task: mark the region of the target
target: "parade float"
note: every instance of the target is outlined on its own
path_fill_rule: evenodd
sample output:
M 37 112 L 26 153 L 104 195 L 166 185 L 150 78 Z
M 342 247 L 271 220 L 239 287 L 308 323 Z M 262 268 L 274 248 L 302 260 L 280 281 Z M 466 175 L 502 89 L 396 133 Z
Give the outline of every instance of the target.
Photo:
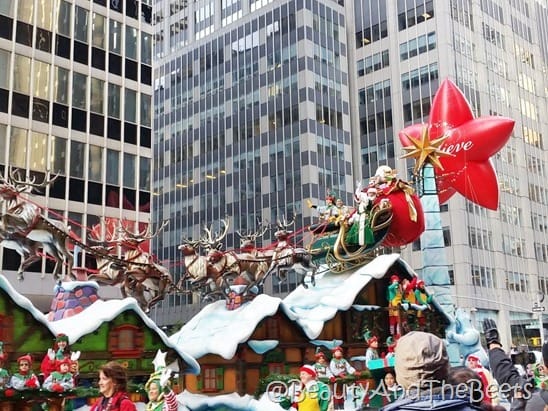
M 47 218 L 48 213 L 29 200 L 32 190 L 51 184 L 55 178 L 47 174 L 40 184 L 9 169 L 0 182 L 0 197 L 7 211 L 0 217 L 3 245 L 16 251 L 21 257 L 18 278 L 23 279 L 25 269 L 45 253 L 56 259 L 53 275 L 61 281 L 48 316 L 35 311 L 29 301 L 15 293 L 6 280 L 0 276 L 0 340 L 4 342 L 4 357 L 15 373 L 14 361 L 27 353 L 41 357 L 59 332 L 67 334 L 72 348 L 82 353 L 78 362 L 83 377 L 91 376 L 102 361 L 115 358 L 125 364 L 132 377 L 142 378 L 151 371 L 150 360 L 158 347 L 167 351 L 181 372 L 179 400 L 192 410 L 222 407 L 237 409 L 281 409 L 267 396 L 272 382 L 290 381 L 303 363 L 312 363 L 322 356 L 327 360 L 346 361 L 352 371 L 327 378 L 336 392 L 337 387 L 359 387 L 360 396 L 344 397 L 334 406 L 355 409 L 368 402 L 368 391 L 393 364 L 393 353 L 398 337 L 416 328 L 436 333 L 458 348 L 449 352 L 458 357 L 481 351 L 478 334 L 466 319 L 466 313 L 454 309 L 448 290 L 449 280 L 440 253 L 439 205 L 457 193 L 482 206 L 495 210 L 498 205 L 497 179 L 489 158 L 504 146 L 512 131 L 514 121 L 500 117 L 475 118 L 461 91 L 447 79 L 435 95 L 428 123 L 408 127 L 398 134 L 407 158 L 415 159 L 413 182 L 404 181 L 389 165 L 381 165 L 373 176 L 355 188 L 355 205 L 344 206 L 328 195 L 325 205 L 308 205 L 318 211 L 318 222 L 308 227 L 296 228 L 291 218 L 281 217 L 275 224 L 263 223 L 251 232 L 236 231 L 242 240 L 239 248 L 228 249 L 223 245 L 230 226 L 229 218 L 219 221 L 218 231 L 207 225 L 198 240 L 184 238 L 179 248 L 185 273 L 175 285 L 169 271 L 143 246 L 163 229 L 165 222 L 154 230 L 150 224 L 139 227 L 117 219 L 106 219 L 84 230 L 85 239 L 74 235 L 63 221 Z M 167 337 L 145 314 L 168 293 L 193 293 L 209 304 L 171 337 Z M 409 244 L 420 238 L 427 256 L 420 276 L 397 254 L 383 254 L 383 250 Z M 301 277 L 301 284 L 284 299 L 263 295 L 264 283 L 272 277 L 282 283 L 290 273 Z M 100 285 L 119 285 L 125 300 L 104 302 L 95 296 Z M 53 395 L 37 390 L 30 399 L 27 392 L 17 394 L 17 401 L 37 401 L 37 397 L 49 398 Z M 74 263 L 75 248 L 91 256 L 84 267 Z M 482 179 L 482 190 L 475 189 L 474 181 Z M 52 397 L 75 396 L 74 391 Z M 272 230 L 271 242 L 265 236 Z M 258 245 L 262 238 L 267 246 Z

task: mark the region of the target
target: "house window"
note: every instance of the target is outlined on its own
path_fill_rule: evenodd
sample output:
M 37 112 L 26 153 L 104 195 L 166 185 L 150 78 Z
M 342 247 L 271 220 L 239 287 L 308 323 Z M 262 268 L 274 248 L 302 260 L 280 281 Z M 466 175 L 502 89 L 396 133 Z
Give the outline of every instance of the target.
M 139 358 L 142 354 L 144 350 L 144 333 L 139 327 L 132 325 L 126 325 L 128 324 L 114 328 L 109 334 L 109 351 L 115 356 L 119 356 L 127 358 Z
M 224 388 L 224 372 L 223 368 L 217 368 L 209 366 L 202 366 L 202 373 L 198 381 L 198 388 L 202 390 L 202 392 L 218 392 Z

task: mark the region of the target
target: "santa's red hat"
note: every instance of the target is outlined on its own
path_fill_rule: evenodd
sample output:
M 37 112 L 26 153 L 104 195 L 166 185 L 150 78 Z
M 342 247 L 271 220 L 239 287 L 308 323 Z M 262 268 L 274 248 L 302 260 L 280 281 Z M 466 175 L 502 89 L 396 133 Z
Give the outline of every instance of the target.
M 420 287 L 425 286 L 425 282 L 422 280 L 418 280 L 416 284 L 416 286 L 420 288 Z
M 342 353 L 343 351 L 342 347 L 338 346 L 336 346 L 336 347 L 332 349 L 332 351 L 333 353 L 340 352 Z
M 392 283 L 396 281 L 399 282 L 400 280 L 400 278 L 396 275 L 392 275 L 390 278 L 390 282 Z
M 468 356 L 467 359 L 470 360 L 480 361 L 479 357 L 475 355 L 472 354 Z
M 300 367 L 299 372 L 305 372 L 312 376 L 314 378 L 318 377 L 317 376 L 317 373 L 314 367 L 310 365 L 304 365 Z

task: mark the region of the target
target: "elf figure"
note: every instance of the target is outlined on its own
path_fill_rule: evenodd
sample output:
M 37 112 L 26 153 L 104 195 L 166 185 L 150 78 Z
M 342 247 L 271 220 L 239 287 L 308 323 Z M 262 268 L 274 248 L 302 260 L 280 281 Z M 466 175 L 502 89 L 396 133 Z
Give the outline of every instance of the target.
M 432 300 L 432 296 L 428 295 L 425 288 L 425 284 L 423 280 L 418 280 L 417 283 L 415 293 L 416 303 L 419 308 L 417 311 L 417 319 L 419 327 L 423 329 L 426 325 L 426 317 L 424 313 L 425 309 L 431 309 L 430 305 Z
M 149 401 L 146 405 L 145 411 L 177 411 L 178 407 L 178 403 L 175 394 L 171 388 L 170 379 L 172 374 L 172 370 L 166 367 L 165 362 L 166 353 L 164 353 L 159 349 L 153 362 L 155 370 L 150 376 L 149 380 L 146 382 L 145 387 Z
M 57 361 L 66 358 L 70 356 L 70 350 L 68 336 L 64 334 L 57 334 L 53 347 L 49 349 L 47 353 L 44 357 L 41 363 L 41 372 L 44 376 L 44 380 L 48 378 L 51 373 L 57 370 Z
M 57 361 L 57 371 L 52 372 L 44 382 L 43 384 L 43 388 L 49 391 L 56 392 L 63 392 L 74 388 L 74 379 L 70 369 L 72 362 L 69 358 L 65 358 Z
M 13 374 L 10 380 L 10 386 L 16 390 L 22 391 L 25 390 L 34 390 L 40 388 L 39 380 L 32 370 L 32 358 L 29 354 L 21 356 L 17 360 L 19 369 L 17 373 Z
M 339 346 L 333 349 L 333 356 L 330 362 L 329 368 L 332 374 L 330 381 L 334 383 L 333 394 L 333 399 L 334 409 L 344 409 L 344 403 L 346 394 L 344 385 L 341 383 L 336 383 L 336 378 L 344 378 L 350 375 L 359 375 L 360 373 L 353 367 L 350 364 L 347 360 L 343 358 L 343 349 Z
M 400 278 L 396 275 L 392 275 L 390 278 L 390 284 L 387 290 L 388 310 L 389 322 L 390 334 L 393 335 L 397 334 L 401 334 L 400 329 L 400 312 L 399 312 L 402 299 L 402 292 L 400 284 Z
M 9 379 L 9 375 L 8 371 L 4 368 L 4 363 L 6 359 L 6 357 L 3 351 L 3 342 L 0 341 L 0 391 L 2 391 L 6 388 L 8 387 Z
M 327 359 L 325 355 L 322 351 L 318 351 L 315 355 L 315 359 L 316 361 L 314 365 L 317 375 L 318 378 L 331 378 L 332 374 L 328 364 Z
M 369 361 L 372 360 L 378 359 L 380 358 L 378 350 L 379 344 L 378 337 L 376 336 L 372 336 L 367 339 L 367 343 L 368 347 L 365 354 L 365 358 L 366 366 L 368 366 Z

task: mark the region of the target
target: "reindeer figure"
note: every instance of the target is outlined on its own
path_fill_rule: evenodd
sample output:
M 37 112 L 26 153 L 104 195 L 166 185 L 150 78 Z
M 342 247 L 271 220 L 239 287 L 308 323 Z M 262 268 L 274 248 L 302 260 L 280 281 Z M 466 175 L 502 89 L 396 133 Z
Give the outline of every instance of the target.
M 251 286 L 261 282 L 268 271 L 271 260 L 271 256 L 268 256 L 257 248 L 257 239 L 263 237 L 269 228 L 269 225 L 260 223 L 258 229 L 255 231 L 248 231 L 242 232 L 238 229 L 236 233 L 240 238 L 240 253 L 236 254 L 238 261 L 241 275 Z
M 17 275 L 18 280 L 24 280 L 24 271 L 33 263 L 38 261 L 42 258 L 40 251 L 41 246 L 40 244 L 21 235 L 4 232 L 0 231 L 0 245 L 15 251 L 20 255 L 20 264 L 18 268 Z
M 89 274 L 89 278 L 96 281 L 100 284 L 109 285 L 114 285 L 123 284 L 125 277 L 127 266 L 117 261 L 117 253 L 113 252 L 117 247 L 117 243 L 121 240 L 116 229 L 113 224 L 107 223 L 103 217 L 100 224 L 97 224 L 92 227 L 88 236 L 88 241 L 93 244 L 90 248 L 90 253 L 95 257 L 97 270 Z M 123 288 L 122 286 L 122 295 L 126 296 Z M 116 259 L 109 257 L 111 256 L 116 257 Z
M 73 257 L 66 245 L 66 240 L 69 235 L 70 228 L 62 222 L 49 219 L 44 216 L 40 207 L 22 198 L 20 194 L 30 194 L 32 190 L 44 188 L 51 184 L 59 175 L 50 178 L 49 171 L 41 183 L 36 183 L 36 178 L 21 180 L 17 172 L 10 170 L 8 179 L 0 177 L 0 198 L 6 202 L 7 212 L 0 216 L 0 232 L 4 233 L 4 238 L 8 237 L 14 241 L 21 237 L 25 237 L 29 240 L 39 243 L 47 254 L 52 255 L 56 262 L 53 272 L 54 278 L 61 280 L 61 270 L 63 263 L 67 264 L 67 275 L 71 275 Z
M 148 312 L 152 306 L 163 299 L 166 293 L 172 292 L 175 288 L 172 277 L 169 270 L 154 261 L 152 256 L 148 253 L 143 251 L 139 246 L 144 242 L 150 240 L 158 235 L 169 222 L 166 219 L 157 230 L 152 234 L 150 223 L 142 232 L 136 234 L 131 232 L 121 224 L 118 229 L 122 236 L 119 242 L 126 250 L 124 254 L 124 261 L 127 266 L 125 274 L 125 279 L 123 284 L 122 293 L 136 298 L 143 310 Z M 149 299 L 144 295 L 149 294 Z
M 293 231 L 288 229 L 294 224 L 294 220 L 288 222 L 283 215 L 281 220 L 277 220 L 277 230 L 274 234 L 277 241 L 273 252 L 270 266 L 261 283 L 262 284 L 268 275 L 275 270 L 277 276 L 280 281 L 284 281 L 289 270 L 294 270 L 302 279 L 301 283 L 306 289 L 308 286 L 305 282 L 306 275 L 311 271 L 311 284 L 315 286 L 315 272 L 317 268 L 313 262 L 310 254 L 306 249 L 295 247 L 291 241 L 291 235 Z

